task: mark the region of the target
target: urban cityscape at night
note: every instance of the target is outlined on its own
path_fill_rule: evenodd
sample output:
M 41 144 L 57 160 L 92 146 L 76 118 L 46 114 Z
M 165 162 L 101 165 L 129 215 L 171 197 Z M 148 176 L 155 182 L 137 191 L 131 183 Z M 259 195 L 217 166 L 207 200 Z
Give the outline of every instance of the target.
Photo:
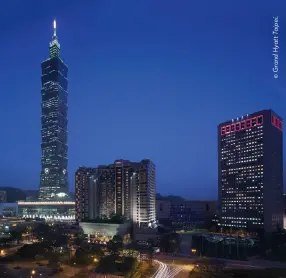
M 3 120 L 2 153 L 0 188 L 0 277 L 31 278 L 42 277 L 155 278 L 262 277 L 277 278 L 286 277 L 286 195 L 284 188 L 284 124 L 286 99 L 284 81 L 285 47 L 284 28 L 286 21 L 280 14 L 286 7 L 286 2 L 279 0 L 274 4 L 269 1 L 186 1 L 60 1 L 52 0 L 47 3 L 28 1 L 4 1 L 0 11 L 2 85 L 3 99 L 0 111 Z

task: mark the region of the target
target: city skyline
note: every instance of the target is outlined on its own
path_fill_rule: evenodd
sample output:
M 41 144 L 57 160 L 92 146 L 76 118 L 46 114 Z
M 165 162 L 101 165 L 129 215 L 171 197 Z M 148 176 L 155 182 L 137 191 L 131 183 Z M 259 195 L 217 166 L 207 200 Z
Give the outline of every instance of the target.
M 8 133 L 3 139 L 5 161 L 0 164 L 1 179 L 0 185 L 24 188 L 38 188 L 40 168 L 40 133 L 39 106 L 41 95 L 39 64 L 47 52 L 46 44 L 51 34 L 51 21 L 56 17 L 60 29 L 64 55 L 69 64 L 70 71 L 69 110 L 69 153 L 70 157 L 69 170 L 70 189 L 74 189 L 73 175 L 79 166 L 95 167 L 119 159 L 138 160 L 143 157 L 150 158 L 157 166 L 157 192 L 164 194 L 174 194 L 193 199 L 209 199 L 217 197 L 217 154 L 216 129 L 218 124 L 234 116 L 241 116 L 254 111 L 271 108 L 284 118 L 285 90 L 283 84 L 283 68 L 279 80 L 273 80 L 271 55 L 272 41 L 272 18 L 283 5 L 279 0 L 275 9 L 260 3 L 261 13 L 257 16 L 256 5 L 241 3 L 231 6 L 226 4 L 224 9 L 214 6 L 202 18 L 197 12 L 204 9 L 202 4 L 189 4 L 186 0 L 175 7 L 167 0 L 163 9 L 150 1 L 144 4 L 131 2 L 126 3 L 100 4 L 89 3 L 85 6 L 71 2 L 69 6 L 51 1 L 48 6 L 41 7 L 29 1 L 15 8 L 7 2 L 6 12 L 0 20 L 1 32 L 6 39 L 5 44 L 1 44 L 3 72 L 2 88 L 6 98 L 1 107 L 1 115 Z M 281 52 L 279 63 L 284 64 L 285 54 Z M 20 17 L 24 9 L 27 20 Z M 286 42 L 282 35 L 281 44 Z M 19 133 L 22 139 L 19 145 Z M 281 27 L 284 20 L 281 16 Z

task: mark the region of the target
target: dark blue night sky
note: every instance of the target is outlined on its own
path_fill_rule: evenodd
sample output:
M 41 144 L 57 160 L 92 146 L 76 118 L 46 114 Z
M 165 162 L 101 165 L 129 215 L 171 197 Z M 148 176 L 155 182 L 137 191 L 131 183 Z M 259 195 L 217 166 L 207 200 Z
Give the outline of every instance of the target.
M 3 0 L 0 7 L 1 61 L 0 65 L 1 99 L 0 105 L 1 141 L 0 185 L 27 188 L 38 188 L 40 176 L 40 134 L 41 70 L 40 63 L 48 57 L 48 44 L 52 36 L 52 21 L 56 17 L 62 56 L 69 67 L 69 171 L 70 187 L 74 188 L 74 172 L 78 166 L 94 166 L 111 163 L 116 159 L 140 160 L 148 157 L 157 164 L 157 191 L 163 194 L 175 194 L 194 199 L 217 198 L 217 125 L 221 122 L 262 109 L 271 108 L 286 120 L 286 19 L 285 15 L 286 1 L 254 0 L 235 1 L 147 0 L 86 0 L 82 1 L 62 0 L 36 1 Z M 274 80 L 272 70 L 272 31 L 273 17 L 280 14 L 279 57 L 279 80 Z

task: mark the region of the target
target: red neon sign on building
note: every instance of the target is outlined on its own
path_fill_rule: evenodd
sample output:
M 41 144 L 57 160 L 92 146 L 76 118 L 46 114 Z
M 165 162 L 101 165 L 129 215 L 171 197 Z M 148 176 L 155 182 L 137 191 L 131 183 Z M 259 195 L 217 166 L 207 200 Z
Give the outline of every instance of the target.
M 227 125 L 221 127 L 221 135 L 225 135 L 233 132 L 237 132 L 246 129 L 261 125 L 263 124 L 263 115 L 258 116 L 254 117 L 244 120 L 234 123 Z M 274 115 L 272 113 L 271 117 L 271 121 L 272 125 L 279 129 L 279 130 L 283 131 L 283 121 L 282 121 Z
M 255 126 L 258 126 L 263 124 L 263 115 L 258 116 L 254 117 L 234 123 L 221 127 L 221 135 L 224 135 L 229 133 L 236 132 L 246 129 L 251 128 Z
M 283 131 L 283 122 L 274 115 L 272 113 L 271 120 L 273 126 L 274 124 L 274 126 L 282 131 Z

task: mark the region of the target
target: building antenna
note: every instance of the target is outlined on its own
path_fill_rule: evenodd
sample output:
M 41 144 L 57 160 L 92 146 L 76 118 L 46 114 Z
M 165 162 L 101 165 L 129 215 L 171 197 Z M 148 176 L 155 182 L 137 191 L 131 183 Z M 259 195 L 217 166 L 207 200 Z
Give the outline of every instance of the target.
M 56 37 L 56 20 L 54 20 L 53 23 L 54 33 L 54 37 Z

